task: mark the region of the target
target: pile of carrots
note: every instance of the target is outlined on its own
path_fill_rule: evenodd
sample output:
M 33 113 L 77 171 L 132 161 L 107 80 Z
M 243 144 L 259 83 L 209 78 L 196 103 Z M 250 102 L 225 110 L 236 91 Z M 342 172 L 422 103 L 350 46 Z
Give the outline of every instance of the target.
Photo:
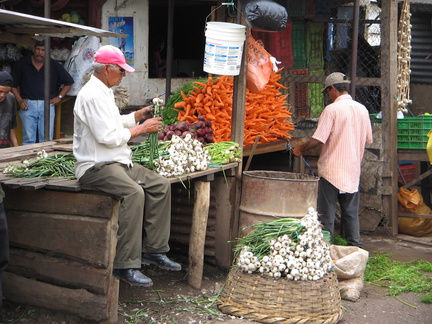
M 257 136 L 260 135 L 259 143 L 266 143 L 291 138 L 289 131 L 294 130 L 294 125 L 289 119 L 292 114 L 288 109 L 286 102 L 286 95 L 282 95 L 279 88 L 286 88 L 278 82 L 282 76 L 278 73 L 273 72 L 267 85 L 261 92 L 255 94 L 246 89 L 246 106 L 244 132 L 244 146 L 248 146 L 253 144 Z M 209 77 L 207 82 L 194 82 L 194 89 L 187 95 L 181 93 L 183 100 L 173 105 L 179 112 L 177 117 L 179 121 L 185 121 L 192 123 L 197 121 L 199 115 L 205 116 L 205 119 L 212 122 L 213 136 L 215 142 L 231 141 L 231 124 L 233 101 L 233 77 L 229 76 L 221 76 L 217 78 Z

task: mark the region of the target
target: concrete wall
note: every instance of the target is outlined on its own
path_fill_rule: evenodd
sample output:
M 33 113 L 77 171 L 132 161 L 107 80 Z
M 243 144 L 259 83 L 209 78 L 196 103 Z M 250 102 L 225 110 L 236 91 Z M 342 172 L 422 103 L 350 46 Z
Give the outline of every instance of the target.
M 148 54 L 149 26 L 148 22 L 149 10 L 149 0 L 129 0 L 125 6 L 115 10 L 120 1 L 112 0 L 107 0 L 102 9 L 102 29 L 108 30 L 108 17 L 133 17 L 134 25 L 134 33 L 133 37 L 134 47 L 134 63 L 135 73 L 128 74 L 123 80 L 121 85 L 128 88 L 129 92 L 129 105 L 135 106 L 144 104 L 148 100 L 165 93 L 165 79 L 148 79 Z M 171 86 L 171 90 L 174 91 L 178 89 L 190 79 L 181 78 L 183 79 L 172 79 Z M 104 38 L 102 44 L 108 44 L 110 39 Z

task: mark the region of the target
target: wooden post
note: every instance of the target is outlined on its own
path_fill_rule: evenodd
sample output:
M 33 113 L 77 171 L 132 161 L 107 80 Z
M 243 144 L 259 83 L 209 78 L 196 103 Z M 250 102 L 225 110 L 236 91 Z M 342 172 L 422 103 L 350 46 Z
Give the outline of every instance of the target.
M 397 101 L 396 99 L 397 89 L 395 81 L 397 77 L 397 34 L 398 0 L 382 1 L 381 26 L 382 39 L 381 52 L 381 67 L 382 89 L 381 93 L 382 111 L 383 157 L 385 174 L 383 172 L 383 181 L 384 191 L 390 194 L 383 197 L 383 201 L 384 213 L 389 216 L 391 232 L 394 237 L 398 232 L 398 225 L 397 220 L 398 216 L 397 195 L 398 191 L 397 180 L 398 175 L 397 166 Z
M 195 195 L 192 219 L 192 224 L 190 236 L 189 253 L 188 283 L 194 288 L 198 289 L 201 287 L 204 262 L 204 254 L 205 240 L 210 200 L 210 182 L 200 181 L 196 181 L 194 184 Z

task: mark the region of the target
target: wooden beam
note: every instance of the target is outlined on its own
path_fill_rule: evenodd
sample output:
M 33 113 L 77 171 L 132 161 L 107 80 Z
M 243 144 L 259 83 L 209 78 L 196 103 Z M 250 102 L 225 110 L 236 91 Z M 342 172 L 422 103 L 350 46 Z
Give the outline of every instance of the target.
M 383 204 L 384 214 L 389 215 L 390 226 L 393 237 L 398 234 L 398 210 L 397 195 L 398 191 L 397 180 L 398 176 L 397 155 L 397 100 L 396 102 L 397 86 L 395 81 L 397 78 L 397 45 L 398 5 L 397 0 L 382 1 L 381 24 L 382 39 L 381 52 L 381 67 L 382 89 L 381 93 L 382 113 L 383 117 L 382 121 L 383 155 L 384 169 L 390 170 L 391 176 L 383 179 L 383 186 L 391 188 L 392 195 L 383 197 Z
M 12 33 L 19 34 L 33 35 L 38 34 L 56 34 L 58 33 L 67 34 L 71 33 L 76 32 L 77 28 L 65 27 L 58 27 L 44 28 L 36 27 L 32 28 L 16 27 L 10 27 L 6 29 L 8 30 L 7 31 Z
M 195 198 L 192 219 L 193 217 L 190 237 L 189 252 L 189 262 L 188 281 L 191 286 L 197 289 L 201 288 L 204 262 L 204 251 L 208 214 L 210 202 L 210 182 L 197 181 L 194 185 L 195 191 Z
M 35 41 L 34 38 L 28 36 L 20 35 L 12 34 L 14 33 L 4 32 L 0 31 L 0 41 L 3 41 L 21 45 L 29 46 L 33 46 Z

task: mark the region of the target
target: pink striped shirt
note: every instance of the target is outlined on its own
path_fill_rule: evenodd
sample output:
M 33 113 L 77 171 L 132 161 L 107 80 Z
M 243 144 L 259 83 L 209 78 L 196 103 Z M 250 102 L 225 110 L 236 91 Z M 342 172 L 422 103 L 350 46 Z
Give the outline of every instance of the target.
M 361 162 L 364 154 L 365 144 L 369 144 L 373 141 L 371 124 L 368 111 L 363 105 L 353 100 L 349 94 L 345 94 L 340 96 L 331 104 L 326 107 L 319 118 L 317 129 L 312 137 L 324 144 L 318 162 L 318 171 L 319 175 L 331 183 L 342 192 L 353 193 L 358 191 L 360 178 L 361 166 Z

